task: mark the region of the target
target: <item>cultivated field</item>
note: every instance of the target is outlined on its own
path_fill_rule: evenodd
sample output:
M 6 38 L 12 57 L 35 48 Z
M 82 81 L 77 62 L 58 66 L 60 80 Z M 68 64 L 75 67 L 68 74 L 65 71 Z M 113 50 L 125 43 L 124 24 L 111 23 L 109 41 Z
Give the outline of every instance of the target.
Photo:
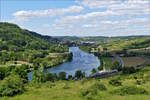
M 146 58 L 142 57 L 121 57 L 124 63 L 124 67 L 125 65 L 127 67 L 140 65 L 146 63 L 148 60 Z

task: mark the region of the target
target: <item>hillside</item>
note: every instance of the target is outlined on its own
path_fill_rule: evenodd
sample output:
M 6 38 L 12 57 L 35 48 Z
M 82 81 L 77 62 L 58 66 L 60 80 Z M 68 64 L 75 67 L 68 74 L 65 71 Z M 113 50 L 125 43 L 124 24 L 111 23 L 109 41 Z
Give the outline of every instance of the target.
M 63 62 L 67 57 L 63 57 L 64 55 L 61 56 L 61 55 L 55 58 L 48 56 L 50 52 L 51 53 L 63 53 L 68 51 L 68 49 L 66 46 L 60 45 L 58 40 L 54 38 L 47 36 L 43 36 L 37 33 L 30 31 L 22 29 L 18 26 L 14 24 L 10 23 L 0 23 L 0 67 L 3 66 L 8 66 L 14 64 L 28 64 L 32 65 L 34 63 L 39 63 L 46 62 L 47 66 L 52 66 Z M 47 61 L 50 60 L 49 62 Z
M 37 33 L 30 31 L 22 29 L 18 26 L 14 24 L 6 23 L 0 23 L 0 50 L 11 50 L 9 51 L 13 50 L 18 51 L 26 49 L 40 50 L 51 49 L 51 47 L 56 46 L 58 40 L 54 38 L 47 36 L 43 36 Z M 59 53 L 59 50 L 58 51 Z

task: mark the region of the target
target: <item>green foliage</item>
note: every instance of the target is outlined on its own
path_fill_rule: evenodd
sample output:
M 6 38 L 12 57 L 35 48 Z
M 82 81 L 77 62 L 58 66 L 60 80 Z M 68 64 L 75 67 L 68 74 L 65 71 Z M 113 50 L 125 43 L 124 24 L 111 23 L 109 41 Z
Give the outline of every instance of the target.
M 0 67 L 0 80 L 2 80 L 6 77 L 10 75 L 12 71 L 16 66 L 9 66 L 5 67 Z
M 92 74 L 96 73 L 97 71 L 94 67 L 91 72 L 92 72 Z
M 133 67 L 124 67 L 122 70 L 123 74 L 129 74 L 137 72 L 135 71 L 137 70 Z
M 110 84 L 114 86 L 121 86 L 122 84 L 122 82 L 117 78 L 116 79 L 112 79 L 109 81 L 109 85 Z
M 7 73 L 8 73 L 5 67 L 1 67 L 0 70 L 0 80 L 4 79 L 5 76 L 6 78 Z
M 64 72 L 60 72 L 59 75 L 59 79 L 64 80 L 66 79 L 66 73 Z
M 19 66 L 15 67 L 16 68 L 12 70 L 12 73 L 16 75 L 20 76 L 20 78 L 24 79 L 24 82 L 27 82 L 27 76 L 28 70 L 27 72 L 28 66 L 29 65 L 23 65 Z
M 45 73 L 42 72 L 38 70 L 34 70 L 32 76 L 32 82 L 36 84 L 37 84 L 41 83 L 46 82 L 46 78 L 47 78 Z
M 116 60 L 113 64 L 111 69 L 114 70 L 115 69 L 119 70 L 120 68 L 120 63 L 117 61 Z
M 84 77 L 85 77 L 85 73 L 80 70 L 77 70 L 75 73 L 75 78 L 80 79 Z
M 139 95 L 143 94 L 147 94 L 148 92 L 143 88 L 135 86 L 124 86 L 120 88 L 113 91 L 112 93 L 122 95 L 134 95 L 141 94 Z
M 90 87 L 90 88 L 95 89 L 97 89 L 101 91 L 106 91 L 107 89 L 105 85 L 99 82 L 96 82 L 95 84 Z
M 72 80 L 73 78 L 73 76 L 72 75 L 68 75 L 68 80 Z
M 24 88 L 23 80 L 18 76 L 16 75 L 11 75 L 5 78 L 5 79 L 1 81 L 0 86 L 0 96 L 13 96 L 20 93 L 23 93 L 25 89 Z
M 146 81 L 142 79 L 140 80 L 141 79 L 137 79 L 136 82 L 137 85 L 141 85 L 145 83 L 146 83 Z
M 98 91 L 106 91 L 107 90 L 106 86 L 101 83 L 97 82 L 95 83 L 86 89 L 82 91 L 81 90 L 81 95 L 83 96 L 87 96 L 86 97 L 93 95 L 91 96 L 96 95 L 97 95 Z
M 100 66 L 101 68 L 97 68 L 100 70 L 102 67 L 103 70 L 104 64 L 103 56 L 99 56 L 101 57 L 98 59 L 100 59 L 100 63 L 101 65 Z
M 5 64 L 11 61 L 12 62 L 17 65 L 19 63 L 16 61 L 21 61 L 24 63 L 30 64 L 31 63 L 38 62 L 42 63 L 47 60 L 46 56 L 50 53 L 63 53 L 68 51 L 68 47 L 61 45 L 57 42 L 57 39 L 47 36 L 43 36 L 37 33 L 22 29 L 18 26 L 14 24 L 8 23 L 2 23 L 1 21 L 0 26 L 0 64 Z M 49 63 L 49 66 L 51 66 L 62 63 L 63 62 L 62 58 L 58 59 L 55 59 L 55 63 L 54 60 L 51 65 Z M 67 59 L 69 57 L 68 59 L 71 59 L 71 57 L 68 56 L 64 59 Z M 59 58 L 58 56 L 57 58 Z

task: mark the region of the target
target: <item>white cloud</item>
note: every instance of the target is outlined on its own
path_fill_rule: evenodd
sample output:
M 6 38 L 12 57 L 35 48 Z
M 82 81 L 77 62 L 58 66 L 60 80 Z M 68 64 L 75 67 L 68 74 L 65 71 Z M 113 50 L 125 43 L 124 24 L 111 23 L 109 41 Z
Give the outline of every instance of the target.
M 121 20 L 114 20 L 110 19 L 108 20 L 103 14 L 95 12 L 96 13 L 92 12 L 85 15 L 72 16 L 68 16 L 60 19 L 56 21 L 55 22 L 51 27 L 51 32 L 59 33 L 63 33 L 67 35 L 82 35 L 80 36 L 89 35 L 93 36 L 96 35 L 114 36 L 121 35 L 129 35 L 138 34 L 136 35 L 143 34 L 150 34 L 149 32 L 150 28 L 150 22 L 149 24 L 150 19 L 148 18 L 132 18 Z
M 52 17 L 57 16 L 61 16 L 66 14 L 70 14 L 77 13 L 81 12 L 84 8 L 80 6 L 71 6 L 67 8 L 60 8 L 54 9 L 40 10 L 30 10 L 26 11 L 24 10 L 15 12 L 13 15 L 15 18 L 24 19 L 26 19 L 36 17 L 45 17 L 49 16 Z
M 150 14 L 150 1 L 148 0 L 125 0 L 124 2 L 122 1 L 121 3 L 121 0 L 79 0 L 78 3 L 79 4 L 85 6 L 86 6 L 92 9 L 96 8 L 98 9 L 102 8 L 106 8 L 108 10 L 112 12 L 116 12 L 116 13 L 124 15 L 123 14 L 133 15 L 142 14 Z
M 112 5 L 116 4 L 114 5 L 119 4 L 122 2 L 119 0 L 77 0 L 77 3 L 81 5 L 86 6 L 93 9 L 94 8 L 102 8 L 110 6 L 111 5 Z
M 97 25 L 91 24 L 85 24 L 81 27 L 86 28 L 92 28 L 97 27 Z

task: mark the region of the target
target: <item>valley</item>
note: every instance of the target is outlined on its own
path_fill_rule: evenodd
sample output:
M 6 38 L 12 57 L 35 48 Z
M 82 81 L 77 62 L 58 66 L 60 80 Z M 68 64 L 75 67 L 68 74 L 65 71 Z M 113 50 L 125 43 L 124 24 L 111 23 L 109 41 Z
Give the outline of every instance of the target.
M 124 100 L 149 100 L 150 96 L 150 54 L 149 50 L 150 44 L 150 36 L 140 36 L 118 37 L 55 37 L 43 36 L 37 33 L 22 29 L 18 26 L 14 24 L 8 23 L 0 23 L 0 99 L 3 100 L 55 100 L 99 100 L 99 98 L 102 100 L 107 100 L 111 99 L 114 100 L 122 98 Z M 90 78 L 89 76 L 93 75 L 96 73 L 100 73 L 102 74 L 114 70 L 118 73 L 116 74 L 105 77 L 97 76 L 99 77 Z

